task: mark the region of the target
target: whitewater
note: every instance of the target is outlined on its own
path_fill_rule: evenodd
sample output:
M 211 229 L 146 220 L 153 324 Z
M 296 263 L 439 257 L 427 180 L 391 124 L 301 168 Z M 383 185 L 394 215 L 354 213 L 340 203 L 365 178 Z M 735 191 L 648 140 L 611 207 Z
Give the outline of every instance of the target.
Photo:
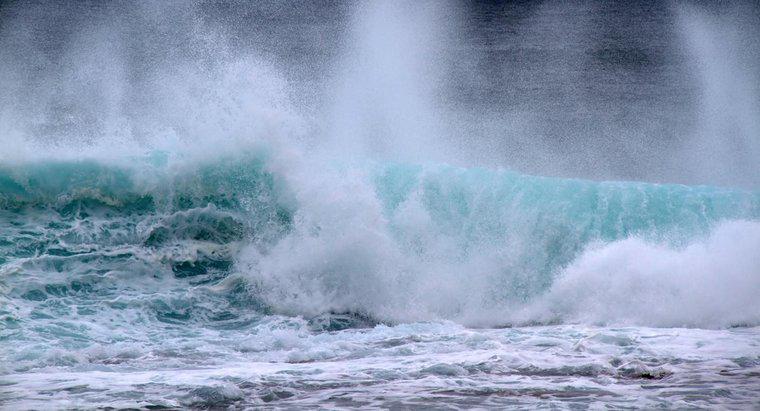
M 38 107 L 3 101 L 0 164 L 0 407 L 4 409 L 355 408 L 754 408 L 760 404 L 760 195 L 750 176 L 739 184 L 646 182 L 539 173 L 461 159 L 449 140 L 427 91 L 413 86 L 421 77 L 416 57 L 424 60 L 431 38 L 405 32 L 404 7 L 391 3 L 356 12 L 357 49 L 347 53 L 362 63 L 344 63 L 345 88 L 335 86 L 330 108 L 317 114 L 292 103 L 292 85 L 262 57 L 216 52 L 203 65 L 182 64 L 152 74 L 149 93 L 125 114 L 125 103 L 137 98 L 117 86 L 125 73 L 93 70 L 103 58 L 117 66 L 108 46 L 91 52 L 100 57 L 80 64 L 82 51 L 70 52 L 77 62 L 68 80 L 92 69 L 101 100 L 93 99 L 85 89 L 57 90 L 80 110 L 40 133 Z M 7 90 L 53 104 L 49 92 L 30 91 L 17 70 L 5 67 Z M 417 45 L 394 50 L 397 41 L 411 36 Z M 204 47 L 223 41 L 204 31 Z

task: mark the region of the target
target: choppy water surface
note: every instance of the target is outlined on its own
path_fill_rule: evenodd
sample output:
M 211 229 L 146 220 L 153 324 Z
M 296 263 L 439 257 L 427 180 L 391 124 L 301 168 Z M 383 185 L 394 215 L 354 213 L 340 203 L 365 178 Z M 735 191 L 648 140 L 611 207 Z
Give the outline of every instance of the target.
M 347 176 L 345 168 L 306 181 L 334 193 L 321 199 L 299 199 L 298 180 L 276 175 L 264 154 L 250 154 L 201 165 L 170 165 L 151 156 L 118 165 L 89 161 L 34 163 L 6 168 L 2 173 L 0 269 L 2 276 L 3 407 L 9 408 L 241 406 L 266 404 L 282 406 L 533 406 L 606 404 L 627 407 L 679 406 L 684 407 L 755 406 L 760 389 L 760 331 L 758 327 L 758 196 L 750 191 L 538 178 L 509 172 L 371 163 Z M 623 327 L 582 325 L 609 322 Z M 631 327 L 626 323 L 666 328 Z
M 139 339 L 124 337 L 114 344 L 96 343 L 75 352 L 56 350 L 42 359 L 27 360 L 43 367 L 26 370 L 18 363 L 16 373 L 3 377 L 7 408 L 45 408 L 52 404 L 65 407 L 111 406 L 116 407 L 194 407 L 251 406 L 450 407 L 475 406 L 498 407 L 607 406 L 625 408 L 677 407 L 681 408 L 756 407 L 760 383 L 760 362 L 757 356 L 760 335 L 759 328 L 716 331 L 682 329 L 608 328 L 577 326 L 544 326 L 508 329 L 467 329 L 451 323 L 420 323 L 317 333 L 304 321 L 271 316 L 243 331 L 168 327 Z

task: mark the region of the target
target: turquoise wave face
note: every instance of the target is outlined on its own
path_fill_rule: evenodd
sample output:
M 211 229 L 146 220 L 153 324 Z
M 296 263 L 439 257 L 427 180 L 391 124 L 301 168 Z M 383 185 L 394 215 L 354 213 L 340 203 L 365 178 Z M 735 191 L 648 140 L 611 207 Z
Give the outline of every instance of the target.
M 368 223 L 371 232 L 388 233 L 393 253 L 377 254 L 390 245 L 372 243 L 373 239 L 359 239 L 342 260 L 332 260 L 327 243 L 351 237 L 352 223 L 342 227 L 353 206 L 341 202 L 330 218 L 304 219 L 312 211 L 286 177 L 271 172 L 266 155 L 248 153 L 205 162 L 171 164 L 159 155 L 118 164 L 106 164 L 96 161 L 43 162 L 0 167 L 0 268 L 3 273 L 6 330 L 3 338 L 48 338 L 26 323 L 69 316 L 119 318 L 126 326 L 137 317 L 148 322 L 177 324 L 196 322 L 209 327 L 243 327 L 264 313 L 279 312 L 313 315 L 323 312 L 352 312 L 351 317 L 336 322 L 342 326 L 397 318 L 364 303 L 361 289 L 373 288 L 381 300 L 386 284 L 389 293 L 403 295 L 399 280 L 413 285 L 419 270 L 459 277 L 464 292 L 487 308 L 527 303 L 551 288 L 559 271 L 573 261 L 590 243 L 605 243 L 636 236 L 681 247 L 705 235 L 721 220 L 757 220 L 760 216 L 760 193 L 720 188 L 623 182 L 602 182 L 529 176 L 509 171 L 400 164 L 367 164 L 362 171 L 363 181 L 381 211 L 382 219 Z M 304 257 L 303 267 L 289 270 L 278 294 L 266 293 L 274 284 L 260 279 L 261 269 L 282 267 Z M 318 294 L 352 303 L 283 309 L 291 297 L 311 298 Z M 395 271 L 404 275 L 389 282 L 368 279 Z M 447 318 L 461 312 L 432 307 L 433 316 Z M 309 249 L 325 246 L 329 254 L 306 258 Z M 282 253 L 276 250 L 286 239 L 296 245 Z M 403 259 L 404 265 L 386 265 L 384 260 Z M 292 240 L 306 232 L 309 242 Z M 484 282 L 489 283 L 481 288 L 464 287 Z M 332 327 L 323 317 L 317 323 Z M 322 170 L 314 170 L 317 181 Z
M 0 316 L 0 341 L 24 341 L 34 354 L 34 343 L 76 348 L 102 338 L 119 340 L 148 335 L 165 326 L 191 323 L 214 328 L 239 328 L 256 321 L 268 309 L 239 282 L 231 282 L 219 293 L 191 288 L 217 284 L 229 276 L 240 244 L 264 248 L 278 239 L 290 229 L 293 210 L 285 203 L 277 177 L 268 172 L 260 155 L 240 156 L 209 163 L 184 163 L 175 167 L 149 158 L 116 164 L 86 161 L 32 163 L 0 168 Z M 36 359 L 26 358 L 27 353 L 19 351 L 10 364 L 40 364 Z M 105 329 L 116 327 L 112 335 L 99 335 L 93 328 Z
M 760 193 L 725 188 L 632 182 L 597 182 L 585 180 L 552 178 L 525 175 L 513 172 L 449 167 L 436 167 L 432 170 L 417 166 L 396 164 L 381 167 L 375 174 L 374 183 L 387 215 L 392 217 L 404 202 L 415 194 L 442 234 L 459 238 L 463 254 L 486 243 L 510 241 L 534 244 L 526 250 L 545 272 L 567 263 L 591 241 L 609 242 L 636 235 L 677 245 L 686 243 L 708 232 L 717 221 L 731 219 L 757 219 L 760 215 Z
M 522 225 L 556 224 L 571 228 L 582 234 L 576 240 L 581 243 L 593 239 L 609 241 L 651 230 L 655 232 L 679 228 L 695 234 L 706 229 L 718 219 L 751 219 L 760 216 L 760 194 L 741 190 L 703 186 L 693 186 L 631 182 L 603 182 L 530 176 L 508 171 L 438 167 L 431 171 L 418 166 L 391 165 L 381 167 L 374 180 L 378 193 L 387 213 L 391 214 L 416 190 L 422 192 L 422 201 L 437 223 L 449 231 L 461 233 L 469 240 L 484 236 L 492 238 L 508 233 Z M 549 235 L 557 230 L 536 230 Z M 526 218 L 531 218 L 526 224 L 517 224 Z
M 264 170 L 263 160 L 257 156 L 247 158 L 221 159 L 214 163 L 180 166 L 173 168 L 161 163 L 156 164 L 153 158 L 139 159 L 120 165 L 108 165 L 93 160 L 68 162 L 62 161 L 25 164 L 13 167 L 0 167 L 0 208 L 17 211 L 35 208 L 52 208 L 65 214 L 68 209 L 83 206 L 110 208 L 117 213 L 135 213 L 156 211 L 169 212 L 213 204 L 222 208 L 263 212 L 272 206 L 277 185 L 274 176 Z
M 594 239 L 609 241 L 648 231 L 654 233 L 678 229 L 695 234 L 703 231 L 719 219 L 755 219 L 760 213 L 760 194 L 736 189 L 632 182 L 603 182 L 530 176 L 513 172 L 439 166 L 427 167 L 399 164 L 369 165 L 372 185 L 388 216 L 393 215 L 404 201 L 417 194 L 432 218 L 443 231 L 461 236 L 465 250 L 468 243 L 497 238 L 528 225 L 536 226 L 536 231 L 549 235 L 558 234 L 567 229 L 542 230 L 544 224 L 572 227 L 579 235 L 570 243 L 584 243 Z M 230 158 L 205 164 L 187 165 L 172 168 L 148 158 L 135 164 L 116 166 L 103 164 L 96 161 L 48 162 L 0 168 L 0 208 L 6 212 L 28 213 L 33 210 L 54 210 L 63 218 L 87 217 L 89 212 L 107 212 L 113 215 L 168 213 L 212 205 L 218 208 L 246 214 L 249 220 L 275 222 L 286 229 L 296 207 L 282 178 L 267 171 L 264 157 L 252 155 L 251 158 Z
M 27 164 L 15 167 L 0 168 L 0 207 L 7 222 L 19 224 L 26 219 L 54 219 L 51 228 L 96 219 L 106 221 L 113 218 L 114 228 L 127 219 L 132 226 L 141 221 L 159 218 L 165 220 L 151 231 L 144 240 L 146 245 L 154 245 L 177 235 L 210 240 L 223 240 L 232 235 L 241 237 L 244 232 L 260 240 L 272 240 L 277 234 L 287 230 L 292 212 L 279 198 L 279 184 L 274 176 L 264 170 L 264 163 L 258 156 L 206 164 L 187 165 L 175 168 L 146 159 L 123 165 L 107 165 L 95 161 L 53 162 Z M 40 246 L 38 252 L 45 253 L 45 246 Z

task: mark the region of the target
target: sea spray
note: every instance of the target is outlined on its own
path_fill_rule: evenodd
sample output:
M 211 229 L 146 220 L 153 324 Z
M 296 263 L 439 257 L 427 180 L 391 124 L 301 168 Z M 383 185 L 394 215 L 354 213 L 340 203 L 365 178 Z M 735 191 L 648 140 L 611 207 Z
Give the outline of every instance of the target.
M 760 312 L 757 301 L 760 202 L 756 185 L 752 77 L 754 28 L 723 29 L 734 20 L 713 19 L 706 7 L 687 9 L 606 3 L 560 4 L 327 3 L 230 2 L 142 3 L 1 4 L 0 17 L 0 397 L 7 408 L 235 408 L 276 406 L 296 408 L 547 407 L 747 408 L 757 404 Z
M 241 256 L 245 268 L 272 306 L 286 313 L 313 316 L 323 312 L 356 313 L 379 320 L 397 322 L 432 319 L 451 319 L 479 325 L 500 325 L 541 320 L 515 315 L 552 288 L 556 277 L 592 244 L 604 244 L 634 238 L 674 250 L 705 240 L 720 222 L 729 219 L 757 219 L 759 197 L 756 193 L 718 188 L 614 182 L 606 183 L 527 176 L 511 172 L 429 165 L 369 164 L 362 169 L 346 168 L 301 181 L 308 189 L 294 216 L 294 228 L 266 255 Z M 738 259 L 751 258 L 740 251 Z

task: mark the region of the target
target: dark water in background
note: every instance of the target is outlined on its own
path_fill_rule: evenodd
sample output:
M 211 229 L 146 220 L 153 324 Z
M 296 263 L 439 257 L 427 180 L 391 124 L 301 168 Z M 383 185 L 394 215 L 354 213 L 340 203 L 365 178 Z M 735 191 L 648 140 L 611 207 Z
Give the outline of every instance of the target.
M 747 1 L 715 5 L 703 2 L 511 2 L 449 2 L 439 4 L 437 15 L 431 18 L 418 10 L 436 8 L 427 3 L 408 8 L 406 25 L 416 25 L 407 40 L 413 42 L 434 26 L 436 38 L 425 46 L 436 74 L 424 67 L 413 67 L 429 80 L 430 99 L 448 132 L 435 137 L 454 148 L 446 161 L 506 167 L 537 174 L 582 177 L 751 186 L 758 184 L 757 147 L 758 63 L 760 59 L 758 7 Z M 273 64 L 287 81 L 291 99 L 303 112 L 315 114 L 314 128 L 328 134 L 333 130 L 324 121 L 324 109 L 340 76 L 341 55 L 357 41 L 352 31 L 352 4 L 343 2 L 207 2 L 172 4 L 101 2 L 70 2 L 52 7 L 44 2 L 5 2 L 2 9 L 4 70 L 23 79 L 28 104 L 41 104 L 28 89 L 44 88 L 56 68 L 73 65 L 65 55 L 73 43 L 118 49 L 126 99 L 122 110 L 136 117 L 142 94 L 153 84 L 147 77 L 159 67 L 188 61 L 201 65 L 221 55 L 253 54 Z M 36 126 L 39 134 L 68 134 L 72 125 L 54 117 Z M 61 118 L 77 108 L 66 107 L 66 101 L 44 103 Z M 729 70 L 712 77 L 705 73 L 715 61 Z M 215 36 L 211 42 L 199 41 L 199 32 Z M 722 97 L 711 94 L 710 88 L 727 90 Z M 747 123 L 731 131 L 722 124 Z M 711 54 L 709 48 L 725 51 L 724 55 Z

